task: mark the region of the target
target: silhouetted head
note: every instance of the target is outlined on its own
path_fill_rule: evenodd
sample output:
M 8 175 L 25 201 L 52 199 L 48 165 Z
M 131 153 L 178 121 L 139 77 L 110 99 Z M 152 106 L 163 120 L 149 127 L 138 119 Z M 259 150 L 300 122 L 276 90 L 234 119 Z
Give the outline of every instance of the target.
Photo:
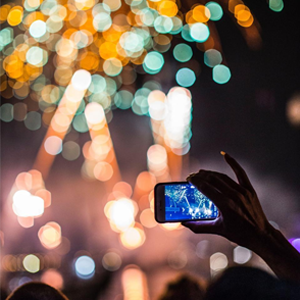
M 299 292 L 299 288 L 289 283 L 280 280 L 268 273 L 260 269 L 247 267 L 233 267 L 224 271 L 221 276 L 211 283 L 207 289 L 205 300 L 241 300 L 288 300 L 296 299 L 300 296 Z
M 189 276 L 185 275 L 180 276 L 177 280 L 171 282 L 167 285 L 166 290 L 162 296 L 160 296 L 159 300 L 202 300 L 204 297 L 204 290 L 199 283 L 199 282 Z
M 38 282 L 29 282 L 19 287 L 14 291 L 7 297 L 7 300 L 61 300 L 68 300 L 68 298 L 63 294 L 59 291 L 52 287 L 46 284 Z

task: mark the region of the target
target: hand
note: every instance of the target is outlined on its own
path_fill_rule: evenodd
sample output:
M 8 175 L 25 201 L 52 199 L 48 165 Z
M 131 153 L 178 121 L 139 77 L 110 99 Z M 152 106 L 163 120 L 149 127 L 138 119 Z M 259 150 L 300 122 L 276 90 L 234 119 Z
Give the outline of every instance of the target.
M 226 175 L 217 172 L 201 170 L 197 173 L 191 175 L 186 179 L 195 186 L 205 195 L 212 200 L 219 210 L 219 215 L 215 220 L 209 221 L 195 221 L 185 222 L 182 224 L 196 233 L 209 233 L 221 235 L 238 244 L 255 250 L 255 243 L 259 242 L 259 238 L 269 234 L 273 228 L 269 223 L 262 209 L 255 191 L 250 182 L 246 173 L 236 160 L 227 154 L 224 155 L 225 160 L 233 170 L 237 178 L 238 183 Z
M 185 222 L 182 224 L 196 233 L 208 233 L 217 234 L 226 237 L 231 241 L 248 248 L 261 256 L 279 278 L 286 280 L 286 279 L 300 283 L 300 256 L 298 252 L 279 231 L 274 228 L 268 221 L 262 209 L 255 191 L 250 182 L 246 173 L 240 165 L 229 154 L 224 154 L 225 160 L 233 170 L 237 178 L 238 183 L 233 180 L 226 175 L 216 172 L 201 170 L 197 173 L 191 175 L 186 179 L 195 186 L 205 195 L 212 200 L 219 210 L 219 215 L 215 220 L 209 221 L 197 221 Z

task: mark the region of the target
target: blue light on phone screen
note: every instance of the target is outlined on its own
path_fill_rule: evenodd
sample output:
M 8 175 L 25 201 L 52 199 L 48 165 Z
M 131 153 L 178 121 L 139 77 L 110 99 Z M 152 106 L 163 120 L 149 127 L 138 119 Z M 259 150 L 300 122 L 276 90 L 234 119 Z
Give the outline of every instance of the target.
M 188 184 L 174 184 L 170 185 L 165 185 L 165 221 L 183 220 L 204 219 L 212 219 L 218 217 L 218 211 L 215 205 L 204 195 L 199 191 L 192 185 Z

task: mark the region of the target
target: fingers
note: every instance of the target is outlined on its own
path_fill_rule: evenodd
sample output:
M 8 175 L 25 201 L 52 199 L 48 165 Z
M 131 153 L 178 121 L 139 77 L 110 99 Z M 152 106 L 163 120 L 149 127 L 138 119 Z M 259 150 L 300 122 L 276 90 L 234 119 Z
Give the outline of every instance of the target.
M 201 192 L 210 199 L 211 199 L 221 212 L 225 210 L 229 206 L 226 203 L 228 199 L 225 199 L 224 195 L 223 195 L 218 191 L 209 183 L 205 181 L 201 180 L 202 179 L 198 176 L 196 175 L 192 175 L 187 178 L 187 180 L 191 183 Z
M 194 232 L 195 233 L 204 233 L 215 234 L 219 234 L 219 227 L 216 223 L 215 221 L 190 221 L 186 222 L 182 222 L 182 225 L 188 228 Z
M 236 160 L 226 153 L 224 155 L 225 160 L 230 166 L 236 175 L 237 178 L 240 185 L 247 189 L 251 191 L 254 191 L 253 187 L 245 171 L 239 164 Z
M 198 174 L 193 175 L 193 177 L 198 177 L 205 181 L 209 183 L 224 195 L 237 201 L 241 199 L 242 195 L 244 195 L 246 191 L 245 189 L 235 182 L 230 178 L 227 175 L 216 172 L 210 171 L 200 170 Z

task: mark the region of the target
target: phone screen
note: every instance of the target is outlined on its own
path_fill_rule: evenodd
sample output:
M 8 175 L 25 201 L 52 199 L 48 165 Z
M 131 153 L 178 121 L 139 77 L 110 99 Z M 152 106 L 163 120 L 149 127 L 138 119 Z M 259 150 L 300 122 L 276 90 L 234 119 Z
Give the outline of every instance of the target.
M 165 185 L 164 193 L 165 197 L 165 221 L 185 220 L 206 219 L 215 219 L 218 215 L 218 211 L 215 205 L 204 195 L 196 188 L 192 185 L 188 183 L 175 184 Z

